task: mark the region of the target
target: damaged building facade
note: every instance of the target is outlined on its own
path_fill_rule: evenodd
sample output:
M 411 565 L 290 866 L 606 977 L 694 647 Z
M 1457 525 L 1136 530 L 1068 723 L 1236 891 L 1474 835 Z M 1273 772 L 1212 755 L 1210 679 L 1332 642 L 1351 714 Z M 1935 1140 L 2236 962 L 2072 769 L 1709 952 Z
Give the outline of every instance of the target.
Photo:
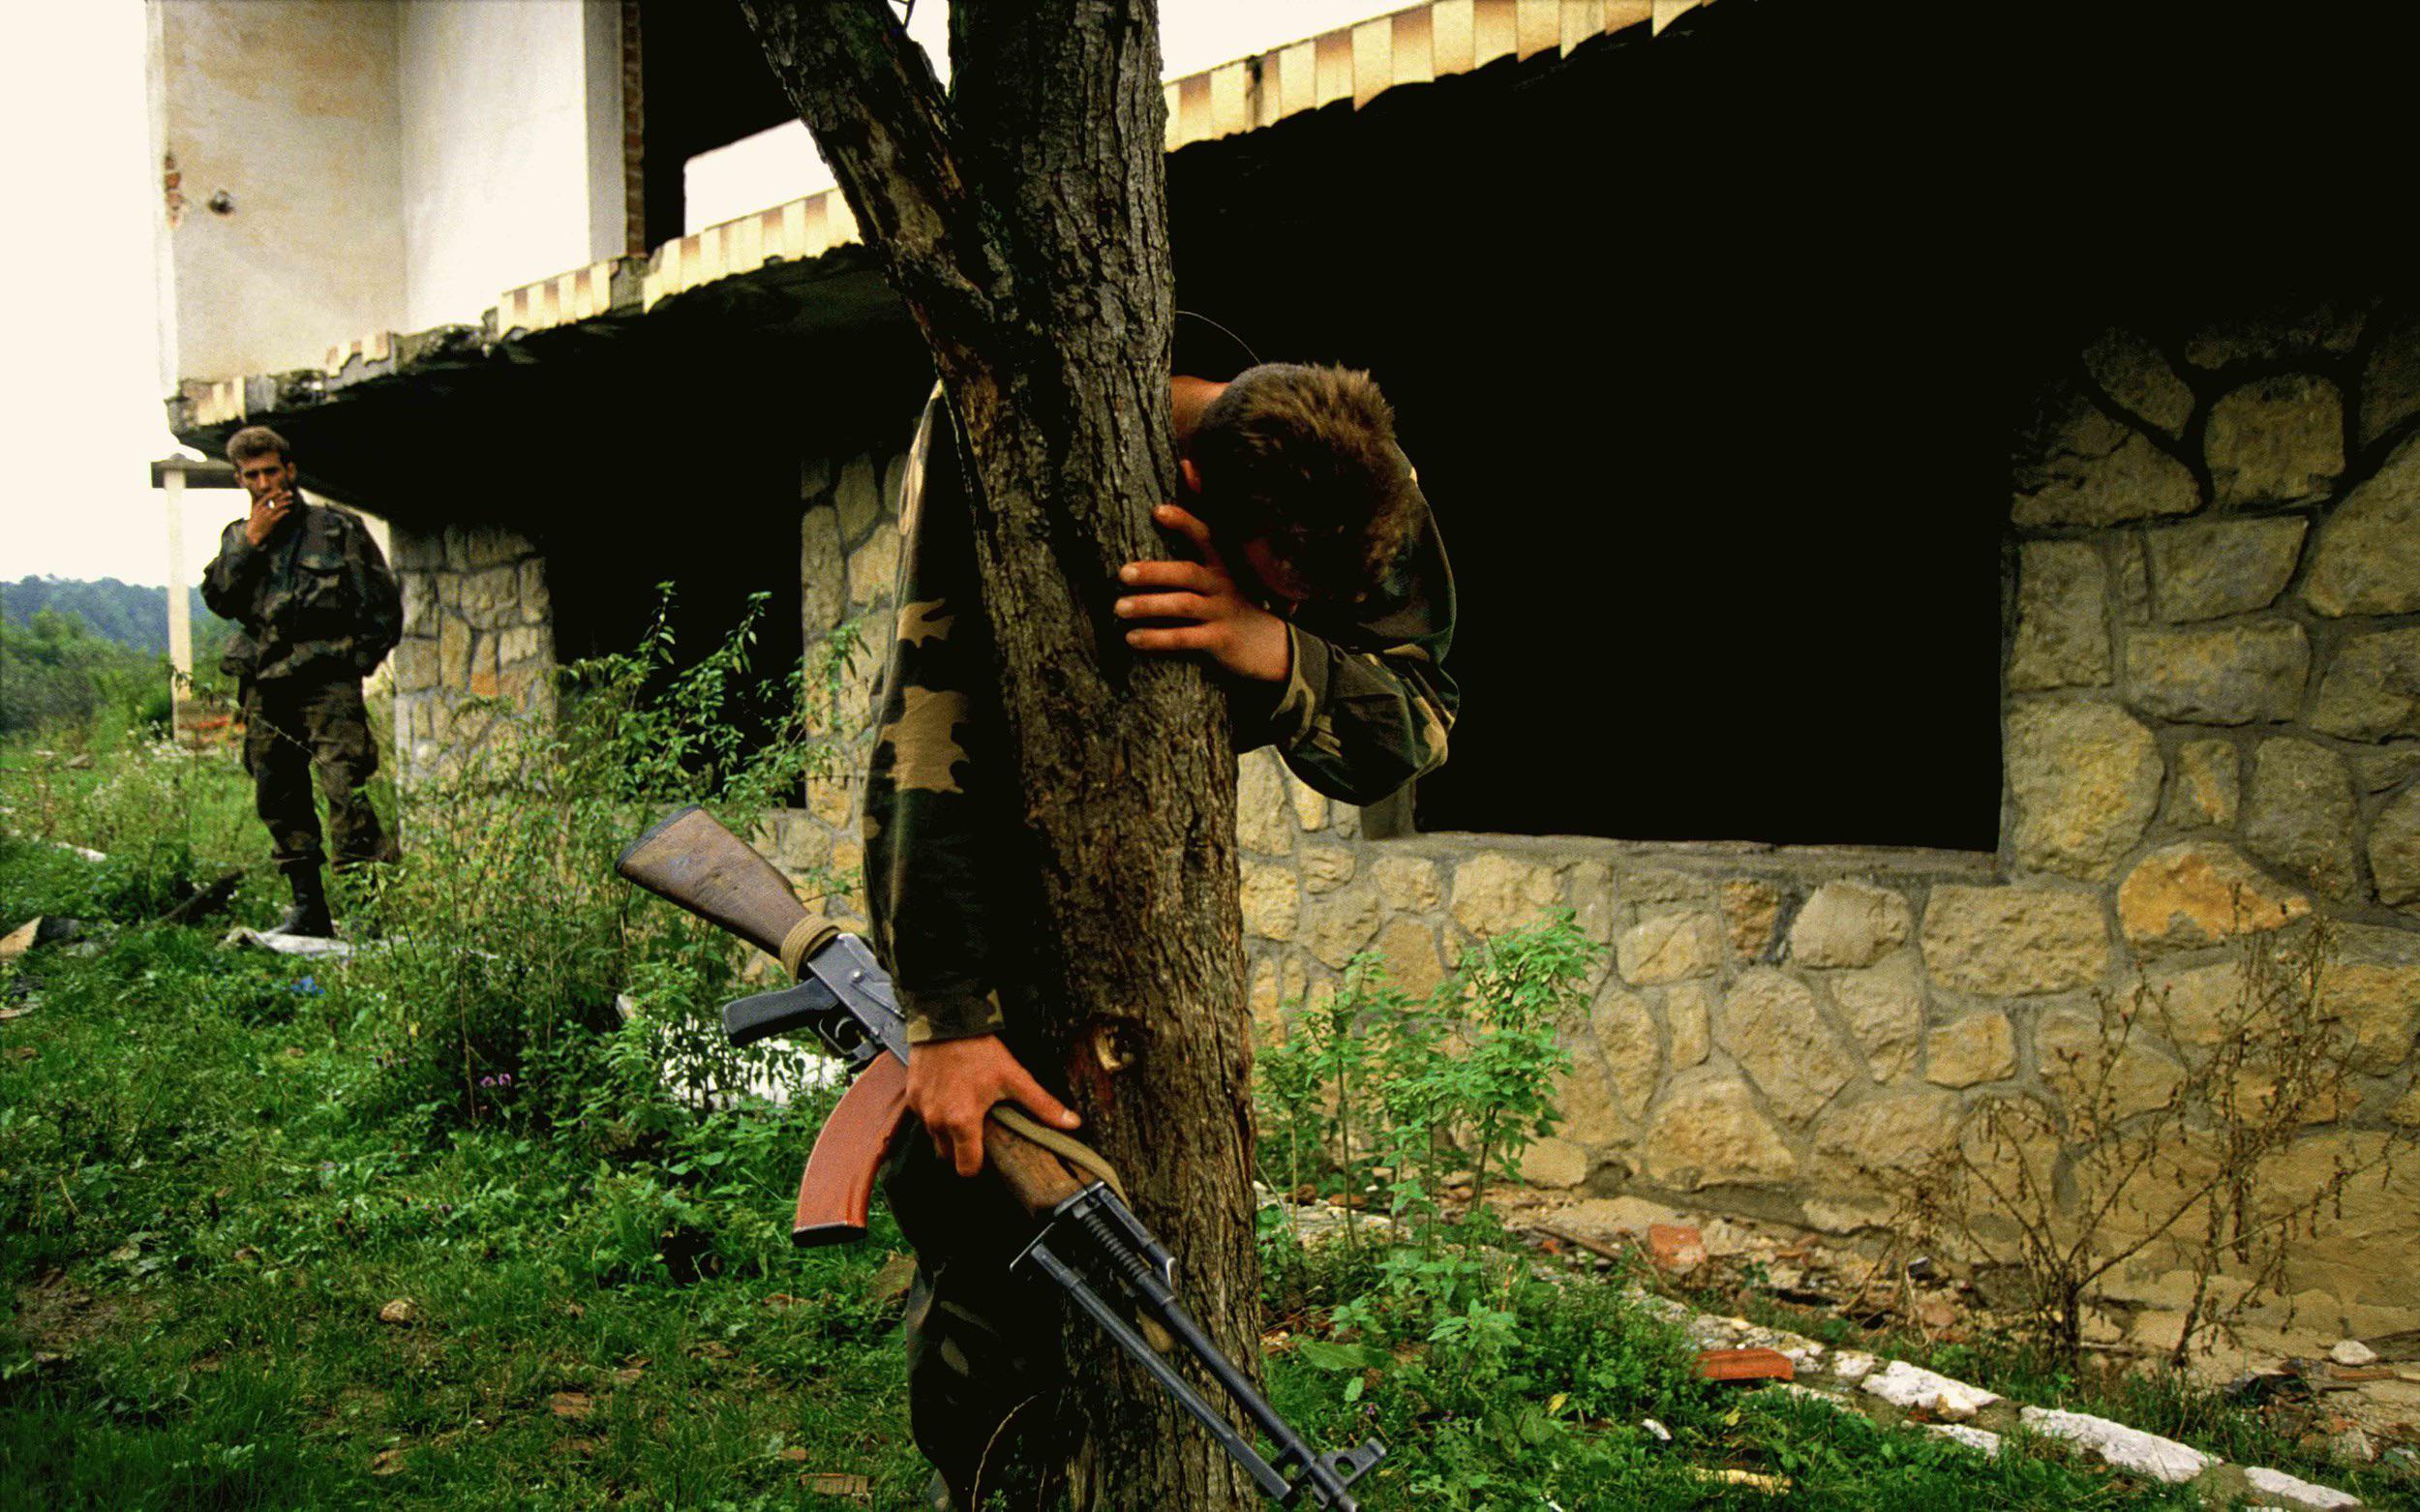
M 1328 801 L 1257 751 L 1238 771 L 1249 1001 L 1269 1033 L 1367 949 L 1420 993 L 1474 940 L 1567 907 L 1607 952 L 1561 1091 L 1562 1127 L 1526 1157 L 1530 1184 L 1860 1232 L 1889 1221 L 1873 1171 L 1920 1163 L 1986 1099 L 2062 1099 L 2061 1059 L 2089 1047 L 2102 996 L 2164 993 L 2167 1030 L 2129 1051 L 2130 1094 L 2156 1101 L 2226 1016 L 2245 938 L 2325 920 L 2341 944 L 2320 994 L 2354 1043 L 2346 1095 L 2280 1160 L 2280 1187 L 2359 1161 L 2420 1117 L 2420 289 L 2358 254 L 2368 162 L 2286 163 L 2273 138 L 2181 111 L 2273 44 L 2217 24 L 2162 38 L 2011 28 L 1994 43 L 2043 85 L 2021 104 L 1895 60 L 1931 34 L 1923 7 L 1818 8 L 1784 0 L 1437 0 L 1169 83 L 1170 195 L 1179 305 L 1212 314 L 1270 356 L 1351 360 L 1385 383 L 1456 561 L 1465 711 L 1447 771 L 1369 810 Z M 395 10 L 386 73 L 398 246 L 390 289 L 201 316 L 245 287 L 186 241 L 243 228 L 190 202 L 165 232 L 185 342 L 174 429 L 199 447 L 261 421 L 293 438 L 307 485 L 387 520 L 408 596 L 393 723 L 406 771 L 430 770 L 488 727 L 457 719 L 466 699 L 502 693 L 542 711 L 557 665 L 633 644 L 669 581 L 684 635 L 726 629 L 752 592 L 774 605 L 767 659 L 790 660 L 845 624 L 887 633 L 903 450 L 930 368 L 835 193 L 694 228 L 673 226 L 662 160 L 779 120 L 779 99 L 691 101 L 647 49 L 724 57 L 668 8 L 585 4 L 453 8 L 458 28 L 508 11 L 528 35 L 418 36 L 412 7 L 294 5 L 338 46 L 368 12 Z M 2400 1271 L 2420 1230 L 2420 1172 L 2367 1174 L 2288 1272 L 2301 1328 L 2373 1334 L 2420 1324 Z M 554 93 L 499 109 L 479 203 L 441 204 L 431 130 L 410 125 L 444 58 L 458 113 L 478 102 L 476 58 L 508 47 L 542 56 Z M 856 871 L 855 792 L 818 783 L 764 837 L 795 875 Z M 2171 1338 L 2190 1282 L 2157 1246 L 2108 1288 L 2145 1340 Z M 175 125 L 203 83 L 168 45 L 161 94 L 188 201 L 214 188 Z M 547 230 L 446 239 L 513 205 L 515 166 L 547 181 Z M 2273 198 L 2287 182 L 2339 219 L 2324 246 Z M 486 305 L 463 312 L 417 272 L 437 281 L 495 272 Z M 2306 69 L 2356 69 L 2352 38 L 2308 36 Z M 2102 102 L 2089 121 L 2033 108 L 2047 96 Z M 161 7 L 171 41 L 214 7 Z M 2198 137 L 2135 172 L 2141 142 Z

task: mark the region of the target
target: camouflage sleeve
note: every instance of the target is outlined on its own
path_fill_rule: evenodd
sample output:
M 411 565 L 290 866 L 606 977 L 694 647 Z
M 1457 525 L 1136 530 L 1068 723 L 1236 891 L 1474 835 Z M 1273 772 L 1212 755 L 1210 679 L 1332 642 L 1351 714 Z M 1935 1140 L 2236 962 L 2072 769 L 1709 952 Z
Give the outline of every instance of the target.
M 1443 764 L 1459 702 L 1458 689 L 1443 666 L 1454 629 L 1455 596 L 1452 576 L 1439 535 L 1423 503 L 1421 529 L 1381 590 L 1353 620 L 1319 619 L 1308 608 L 1288 623 L 1292 653 L 1290 674 L 1264 724 L 1239 737 L 1249 741 L 1255 733 L 1277 747 L 1287 766 L 1312 788 L 1346 802 L 1371 803 Z
M 1004 1026 L 997 971 L 997 902 L 988 886 L 1016 838 L 1006 832 L 1000 745 L 1004 716 L 996 697 L 996 658 L 981 603 L 970 515 L 960 476 L 953 420 L 937 391 L 925 409 L 910 454 L 900 503 L 901 559 L 896 586 L 897 620 L 888 654 L 863 810 L 866 898 L 877 951 L 891 971 L 913 1043 L 996 1033 Z
M 237 620 L 250 606 L 250 586 L 266 555 L 248 540 L 242 521 L 230 523 L 223 531 L 220 551 L 203 570 L 200 591 L 206 607 L 223 620 Z
M 400 642 L 402 631 L 402 604 L 399 585 L 367 527 L 351 519 L 347 551 L 347 573 L 352 600 L 359 608 L 360 623 L 353 637 L 357 667 L 362 676 L 368 677 Z

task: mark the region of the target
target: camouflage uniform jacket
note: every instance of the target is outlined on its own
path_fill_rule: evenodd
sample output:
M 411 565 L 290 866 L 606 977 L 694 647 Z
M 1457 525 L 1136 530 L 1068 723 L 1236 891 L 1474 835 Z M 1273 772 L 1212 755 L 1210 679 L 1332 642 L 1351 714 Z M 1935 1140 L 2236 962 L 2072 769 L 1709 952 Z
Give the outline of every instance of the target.
M 253 681 L 355 680 L 371 673 L 401 640 L 402 607 L 399 588 L 366 526 L 349 511 L 304 502 L 270 540 L 256 548 L 247 538 L 244 520 L 231 523 L 223 533 L 220 552 L 203 572 L 202 596 L 210 611 L 241 626 L 221 663 L 224 672 Z
M 914 1043 L 1000 1032 L 1032 978 L 1020 943 L 1034 938 L 1025 911 L 1035 867 L 1023 862 L 1022 804 L 1002 774 L 1013 770 L 993 644 L 982 609 L 973 536 L 953 423 L 937 393 L 918 428 L 901 493 L 897 626 L 888 653 L 862 818 L 866 894 L 876 949 L 893 976 Z M 1459 696 L 1442 664 L 1453 633 L 1455 590 L 1440 538 L 1423 503 L 1422 528 L 1379 592 L 1343 617 L 1307 604 L 1288 620 L 1292 672 L 1284 686 L 1232 682 L 1228 691 L 1238 751 L 1274 744 L 1294 773 L 1314 789 L 1349 803 L 1374 801 L 1442 763 Z

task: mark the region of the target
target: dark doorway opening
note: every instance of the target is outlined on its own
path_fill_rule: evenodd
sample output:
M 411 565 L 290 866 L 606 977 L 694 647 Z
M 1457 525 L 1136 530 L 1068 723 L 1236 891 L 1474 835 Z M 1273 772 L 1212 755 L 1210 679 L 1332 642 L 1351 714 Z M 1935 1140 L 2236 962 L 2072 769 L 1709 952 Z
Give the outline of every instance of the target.
M 691 0 L 638 0 L 644 233 L 647 247 L 654 248 L 684 235 L 683 166 L 689 158 L 795 118 L 795 111 L 775 80 L 738 5 Z

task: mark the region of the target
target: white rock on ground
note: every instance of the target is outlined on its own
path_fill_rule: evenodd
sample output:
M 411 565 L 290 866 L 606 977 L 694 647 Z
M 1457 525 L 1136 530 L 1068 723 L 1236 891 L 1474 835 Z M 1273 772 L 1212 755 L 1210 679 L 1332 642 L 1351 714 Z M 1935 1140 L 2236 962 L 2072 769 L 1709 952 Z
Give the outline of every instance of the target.
M 1996 1459 L 2000 1453 L 2002 1438 L 1998 1434 L 1965 1425 L 1949 1423 L 1925 1424 L 1929 1431 L 1949 1438 L 1988 1458 Z
M 1842 1381 L 1856 1383 L 1872 1372 L 1878 1363 L 1876 1357 L 1867 1353 L 1850 1351 L 1834 1355 L 1830 1368 L 1833 1375 Z
M 2359 1340 L 2345 1339 L 2334 1344 L 2329 1352 L 2329 1357 L 2336 1364 L 2351 1368 L 2363 1367 L 2375 1363 L 2378 1358 L 2375 1350 Z
M 1901 1361 L 1892 1361 L 1878 1374 L 1869 1376 L 1861 1382 L 1863 1391 L 1904 1408 L 1923 1408 L 1951 1421 L 1973 1417 L 1980 1409 L 2002 1400 L 1998 1395 Z
M 2072 1441 L 2090 1448 L 2114 1467 L 2172 1483 L 2193 1481 L 2219 1460 L 2189 1446 L 2097 1416 L 2028 1406 L 2021 1409 L 2020 1418 L 2026 1427 L 2036 1433 Z
M 2265 1467 L 2246 1467 L 2244 1473 L 2247 1481 L 2254 1490 L 2267 1496 L 2283 1497 L 2307 1507 L 2322 1509 L 2354 1508 L 2363 1505 L 2358 1498 L 2344 1492 L 2307 1482 L 2279 1470 Z

